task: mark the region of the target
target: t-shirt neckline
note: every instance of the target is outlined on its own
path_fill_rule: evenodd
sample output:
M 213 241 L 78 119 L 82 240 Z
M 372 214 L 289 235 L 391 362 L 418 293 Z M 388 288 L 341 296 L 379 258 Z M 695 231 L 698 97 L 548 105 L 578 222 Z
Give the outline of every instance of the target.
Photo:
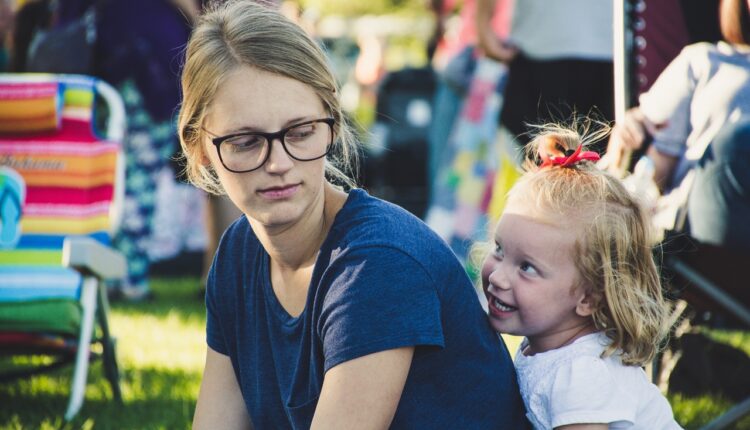
M 260 244 L 259 245 L 261 256 L 261 267 L 262 281 L 266 302 L 271 306 L 273 314 L 286 325 L 291 326 L 296 325 L 299 321 L 303 320 L 309 306 L 310 298 L 313 293 L 312 282 L 318 269 L 321 256 L 330 248 L 329 242 L 333 236 L 335 236 L 334 232 L 343 213 L 352 205 L 354 200 L 359 198 L 364 195 L 364 191 L 359 189 L 353 189 L 348 192 L 346 200 L 344 204 L 335 216 L 326 238 L 323 242 L 318 253 L 314 267 L 310 285 L 309 284 L 304 308 L 300 314 L 296 316 L 291 315 L 280 302 L 273 289 L 270 276 L 270 256 Z

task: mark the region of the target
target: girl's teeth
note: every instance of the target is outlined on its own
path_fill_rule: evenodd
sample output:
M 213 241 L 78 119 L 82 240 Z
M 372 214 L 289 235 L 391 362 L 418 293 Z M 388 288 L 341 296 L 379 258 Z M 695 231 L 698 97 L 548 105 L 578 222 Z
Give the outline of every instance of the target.
M 505 312 L 508 312 L 516 310 L 516 308 L 506 305 L 501 302 L 497 299 L 495 299 L 497 298 L 493 299 L 493 305 L 498 309 Z

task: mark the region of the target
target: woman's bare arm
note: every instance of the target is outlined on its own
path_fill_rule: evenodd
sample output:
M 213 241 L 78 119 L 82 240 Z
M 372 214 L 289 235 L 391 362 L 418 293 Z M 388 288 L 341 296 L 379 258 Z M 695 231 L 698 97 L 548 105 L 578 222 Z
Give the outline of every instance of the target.
M 251 430 L 253 427 L 229 357 L 215 351 L 209 347 L 207 353 L 204 372 L 193 421 L 193 430 L 209 429 Z
M 342 363 L 332 368 L 326 373 L 321 393 L 312 423 L 312 429 L 387 429 L 391 424 L 403 390 L 411 364 L 414 351 L 414 347 L 404 347 L 371 354 Z

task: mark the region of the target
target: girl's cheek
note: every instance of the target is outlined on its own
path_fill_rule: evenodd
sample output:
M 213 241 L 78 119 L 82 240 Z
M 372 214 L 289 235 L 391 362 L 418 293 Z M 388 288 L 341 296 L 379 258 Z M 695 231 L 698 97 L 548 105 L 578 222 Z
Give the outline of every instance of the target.
M 493 267 L 492 262 L 492 257 L 487 257 L 482 265 L 480 274 L 481 278 L 482 286 L 483 290 L 486 292 L 488 285 L 488 279 L 492 272 Z

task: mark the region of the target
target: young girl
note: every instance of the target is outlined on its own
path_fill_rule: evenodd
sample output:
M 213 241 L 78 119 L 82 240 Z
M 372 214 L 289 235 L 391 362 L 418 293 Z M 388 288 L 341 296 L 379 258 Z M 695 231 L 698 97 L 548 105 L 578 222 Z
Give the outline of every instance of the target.
M 667 401 L 647 378 L 641 367 L 653 358 L 660 342 L 668 332 L 667 320 L 668 308 L 663 297 L 649 242 L 649 221 L 636 200 L 617 179 L 595 167 L 596 153 L 582 151 L 582 147 L 603 135 L 596 133 L 584 141 L 575 131 L 546 125 L 530 144 L 533 156 L 526 173 L 510 191 L 506 207 L 495 232 L 495 247 L 482 266 L 482 283 L 489 305 L 490 324 L 499 332 L 525 336 L 515 360 L 521 390 L 530 420 L 536 429 L 679 429 Z

